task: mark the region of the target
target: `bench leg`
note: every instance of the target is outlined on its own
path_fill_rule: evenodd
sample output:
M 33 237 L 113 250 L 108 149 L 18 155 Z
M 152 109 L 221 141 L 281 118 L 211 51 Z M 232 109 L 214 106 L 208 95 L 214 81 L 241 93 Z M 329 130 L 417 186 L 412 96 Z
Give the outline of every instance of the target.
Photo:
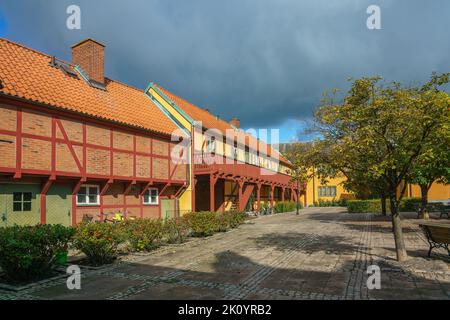
M 430 244 L 430 247 L 428 252 L 428 256 L 430 259 L 432 251 L 432 250 L 434 247 L 434 246 Z

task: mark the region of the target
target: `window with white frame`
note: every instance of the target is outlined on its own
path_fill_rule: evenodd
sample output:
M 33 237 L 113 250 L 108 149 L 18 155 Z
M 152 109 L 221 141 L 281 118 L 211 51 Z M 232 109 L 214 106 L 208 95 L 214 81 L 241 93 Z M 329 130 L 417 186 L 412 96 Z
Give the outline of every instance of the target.
M 336 196 L 336 192 L 337 190 L 336 186 L 320 186 L 319 185 L 318 190 L 319 197 L 334 197 Z
M 144 193 L 143 202 L 144 200 L 144 204 L 151 205 L 158 205 L 159 201 L 159 192 L 157 188 L 150 188 Z
M 14 212 L 27 211 L 31 211 L 32 207 L 32 193 L 30 192 L 13 192 L 13 210 Z
M 76 201 L 77 205 L 98 205 L 100 204 L 99 193 L 99 186 L 97 185 L 82 185 L 80 188 L 79 192 L 77 193 L 77 197 Z
M 208 137 L 207 144 L 207 152 L 212 153 L 214 153 L 216 150 L 216 142 L 215 137 Z

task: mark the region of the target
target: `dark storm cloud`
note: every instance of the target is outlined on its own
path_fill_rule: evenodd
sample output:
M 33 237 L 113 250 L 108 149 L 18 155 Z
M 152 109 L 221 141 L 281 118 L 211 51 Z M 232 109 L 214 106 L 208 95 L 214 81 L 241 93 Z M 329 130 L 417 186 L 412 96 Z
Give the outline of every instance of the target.
M 177 0 L 129 1 L 1 0 L 0 11 L 7 23 L 7 37 L 66 59 L 70 59 L 70 45 L 86 37 L 92 37 L 107 44 L 107 76 L 144 88 L 150 81 L 154 81 L 195 103 L 227 119 L 237 115 L 246 127 L 276 126 L 291 118 L 301 119 L 310 117 L 323 91 L 335 87 L 346 88 L 346 78 L 378 74 L 392 81 L 419 82 L 426 80 L 432 71 L 448 72 L 450 65 L 450 43 L 448 33 L 450 21 L 450 2 L 446 0 L 425 1 L 401 0 L 396 1 L 318 0 L 305 1 L 295 0 Z M 79 4 L 82 11 L 82 30 L 70 31 L 65 27 L 66 9 L 69 4 Z M 378 4 L 382 11 L 382 30 L 371 31 L 366 28 L 366 9 L 371 4 Z

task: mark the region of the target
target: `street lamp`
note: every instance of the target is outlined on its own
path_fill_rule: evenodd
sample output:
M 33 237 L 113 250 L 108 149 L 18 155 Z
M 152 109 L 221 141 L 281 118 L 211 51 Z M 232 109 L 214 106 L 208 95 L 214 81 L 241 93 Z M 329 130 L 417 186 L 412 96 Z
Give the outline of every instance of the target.
M 299 189 L 299 181 L 297 178 L 297 198 L 296 211 L 296 215 L 299 215 L 299 196 L 300 196 L 298 191 Z

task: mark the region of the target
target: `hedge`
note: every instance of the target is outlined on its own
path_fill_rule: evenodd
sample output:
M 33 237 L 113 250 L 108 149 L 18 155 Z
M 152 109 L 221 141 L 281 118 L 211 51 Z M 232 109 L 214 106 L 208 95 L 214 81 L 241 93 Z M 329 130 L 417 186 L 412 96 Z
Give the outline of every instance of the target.
M 291 212 L 296 211 L 297 205 L 297 203 L 295 202 L 289 201 L 285 201 L 283 202 L 279 202 L 274 205 L 274 209 L 276 213 Z M 299 207 L 301 210 L 302 206 L 301 203 L 299 203 Z
M 347 209 L 349 213 L 377 213 L 381 214 L 382 212 L 381 203 L 381 199 L 374 199 L 370 200 L 347 200 Z M 421 198 L 406 198 L 402 199 L 399 205 L 399 212 L 411 212 L 415 211 L 416 205 L 421 203 Z M 390 210 L 390 204 L 388 199 L 386 202 L 387 210 L 388 214 Z
M 202 237 L 235 228 L 245 221 L 246 214 L 239 212 L 226 212 L 222 213 L 204 212 L 195 212 L 187 214 L 180 218 L 163 220 L 159 219 L 136 219 L 114 224 L 95 222 L 83 222 L 74 228 L 56 225 L 17 226 L 0 228 L 0 266 L 7 279 L 17 282 L 31 280 L 48 275 L 57 263 L 57 257 L 63 253 L 67 253 L 67 248 L 71 246 L 85 254 L 90 265 L 96 266 L 112 262 L 119 253 L 119 246 L 128 244 L 133 251 L 149 251 L 164 243 L 182 243 L 188 235 Z
M 333 199 L 334 200 L 327 200 L 319 199 L 319 201 L 316 201 L 314 204 L 315 207 L 343 207 L 347 206 L 347 202 L 350 200 L 345 199 L 341 199 L 337 200 Z
M 231 212 L 215 213 L 207 211 L 201 212 L 192 212 L 187 214 L 183 216 L 190 230 L 190 235 L 194 237 L 204 237 L 209 236 L 217 232 L 222 232 L 227 230 L 231 228 L 234 228 L 243 223 L 245 219 L 245 213 L 235 212 Z

